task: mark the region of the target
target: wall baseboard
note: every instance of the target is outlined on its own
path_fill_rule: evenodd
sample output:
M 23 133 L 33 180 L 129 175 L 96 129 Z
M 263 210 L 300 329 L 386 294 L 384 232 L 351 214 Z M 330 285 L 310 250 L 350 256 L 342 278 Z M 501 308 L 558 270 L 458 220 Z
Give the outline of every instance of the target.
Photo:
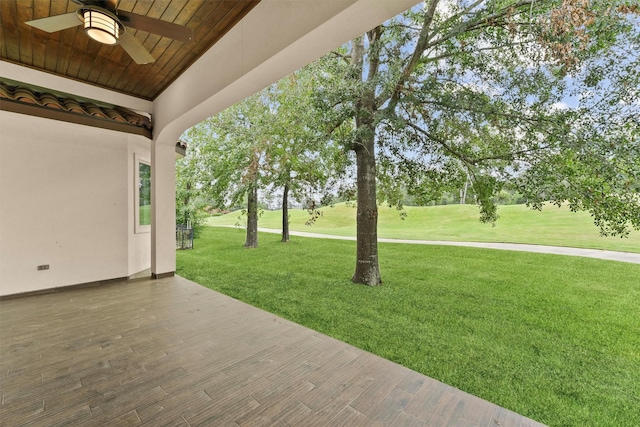
M 165 273 L 159 273 L 161 274 L 153 273 L 151 275 L 152 279 L 156 280 L 161 279 L 172 277 L 176 276 L 175 275 L 175 272 L 169 272 Z
M 129 279 L 126 277 L 122 277 L 120 278 L 109 279 L 97 281 L 57 287 L 13 294 L 3 295 L 0 296 L 0 301 L 32 296 L 42 295 L 54 293 L 64 292 L 72 290 L 94 287 L 112 285 L 112 284 L 125 282 Z

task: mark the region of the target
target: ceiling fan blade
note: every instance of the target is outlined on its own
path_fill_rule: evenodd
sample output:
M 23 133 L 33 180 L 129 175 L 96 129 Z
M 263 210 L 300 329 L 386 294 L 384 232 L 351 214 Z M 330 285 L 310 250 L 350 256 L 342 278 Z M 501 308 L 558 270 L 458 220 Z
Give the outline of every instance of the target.
M 26 24 L 44 31 L 51 33 L 81 25 L 82 23 L 75 12 L 49 17 L 24 22 Z
M 156 60 L 132 34 L 126 32 L 121 35 L 119 39 L 119 43 L 122 47 L 137 64 L 146 64 L 151 63 Z
M 176 40 L 185 43 L 189 42 L 193 40 L 193 31 L 183 26 L 158 19 L 150 18 L 146 16 L 123 11 L 118 11 L 118 17 L 123 25 Z

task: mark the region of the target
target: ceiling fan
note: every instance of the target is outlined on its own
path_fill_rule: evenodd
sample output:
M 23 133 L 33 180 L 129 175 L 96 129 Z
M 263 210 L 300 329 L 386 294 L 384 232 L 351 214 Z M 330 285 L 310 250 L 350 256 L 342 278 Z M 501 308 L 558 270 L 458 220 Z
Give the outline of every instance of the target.
M 24 23 L 44 31 L 51 33 L 78 26 L 83 24 L 85 32 L 90 38 L 107 45 L 120 45 L 137 64 L 145 64 L 155 62 L 154 58 L 132 34 L 126 31 L 125 27 L 141 30 L 186 43 L 193 39 L 193 33 L 189 28 L 172 23 L 125 11 L 118 11 L 117 6 L 119 0 L 71 0 L 81 6 L 77 11 L 60 15 L 28 21 Z

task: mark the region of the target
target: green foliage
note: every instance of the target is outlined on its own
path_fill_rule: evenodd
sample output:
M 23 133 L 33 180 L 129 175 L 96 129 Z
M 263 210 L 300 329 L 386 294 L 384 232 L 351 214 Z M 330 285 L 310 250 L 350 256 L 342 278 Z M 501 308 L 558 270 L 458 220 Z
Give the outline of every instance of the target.
M 603 235 L 626 235 L 632 227 L 638 229 L 640 225 L 640 107 L 638 101 L 640 94 L 640 57 L 637 50 L 640 45 L 640 26 L 636 25 L 632 30 L 612 40 L 607 54 L 588 59 L 581 70 L 575 72 L 572 77 L 581 92 L 574 95 L 581 97 L 579 107 L 568 114 L 569 127 L 562 139 L 557 142 L 555 151 L 544 157 L 544 161 L 532 164 L 526 173 L 519 177 L 517 183 L 522 193 L 533 207 L 538 208 L 546 201 L 551 200 L 558 204 L 568 201 L 572 210 L 588 210 Z
M 326 110 L 324 117 L 333 136 L 352 149 L 374 128 L 376 143 L 378 198 L 399 207 L 407 197 L 423 206 L 443 199 L 443 195 L 459 192 L 469 178 L 483 222 L 497 219 L 496 196 L 509 183 L 535 208 L 545 201 L 569 201 L 573 209 L 589 211 L 603 234 L 623 235 L 640 226 L 640 203 L 638 199 L 638 159 L 640 106 L 637 101 L 640 84 L 640 44 L 638 19 L 624 1 L 528 1 L 502 0 L 485 2 L 451 2 L 440 8 L 437 1 L 427 1 L 337 50 L 323 59 L 327 64 L 316 102 Z M 568 96 L 575 96 L 579 105 L 574 110 L 559 107 Z
M 178 192 L 183 191 L 186 196 L 182 202 L 178 194 L 179 212 L 193 218 L 205 201 L 209 206 L 222 209 L 239 205 L 248 207 L 247 235 L 252 237 L 257 226 L 256 207 L 254 203 L 265 206 L 264 201 L 271 202 L 276 196 L 281 198 L 280 206 L 289 203 L 288 196 L 315 206 L 315 198 L 331 191 L 344 172 L 348 163 L 345 157 L 340 154 L 340 147 L 332 141 L 327 141 L 319 123 L 317 112 L 310 103 L 316 84 L 316 65 L 313 64 L 281 80 L 253 96 L 189 129 L 185 135 L 192 153 L 178 177 L 186 177 L 185 183 L 179 181 Z M 251 246 L 258 244 L 252 241 Z
M 143 226 L 147 226 L 151 224 L 151 168 L 149 164 L 143 163 L 138 163 L 138 170 L 139 179 L 138 186 L 138 202 L 137 200 L 139 211 L 137 220 L 139 225 Z
M 199 179 L 201 171 L 198 166 L 199 159 L 196 148 L 191 148 L 187 150 L 186 156 L 177 160 L 176 165 L 176 223 L 184 225 L 191 224 L 195 234 L 197 235 L 207 216 L 205 209 L 207 205 Z
M 271 108 L 274 116 L 274 122 L 268 136 L 273 142 L 269 148 L 269 158 L 273 160 L 268 170 L 268 190 L 272 193 L 287 186 L 289 197 L 312 206 L 317 205 L 323 197 L 333 189 L 344 174 L 349 161 L 342 155 L 343 150 L 336 142 L 327 138 L 321 127 L 320 112 L 313 107 L 313 95 L 317 89 L 317 74 L 322 72 L 322 61 L 309 65 L 282 79 L 268 89 Z
M 253 96 L 189 129 L 186 134 L 192 161 L 186 165 L 193 178 L 192 188 L 197 187 L 210 207 L 222 209 L 243 203 L 250 185 L 260 178 L 259 162 L 264 157 L 265 143 L 260 137 L 260 127 L 269 122 L 266 113 L 258 104 L 259 94 Z
M 139 206 L 139 224 L 142 225 L 150 225 L 151 223 L 151 205 L 142 205 L 144 206 Z
M 351 267 L 354 242 L 319 239 L 296 239 L 289 245 L 281 245 L 277 236 L 261 235 L 262 247 L 254 251 L 243 251 L 240 246 L 243 236 L 239 230 L 207 228 L 193 250 L 178 253 L 178 273 L 199 283 L 384 357 L 551 426 L 631 426 L 640 424 L 640 414 L 637 410 L 640 391 L 640 336 L 636 333 L 640 319 L 640 265 L 570 257 L 450 247 L 380 244 L 385 285 L 377 288 L 354 286 L 348 279 Z

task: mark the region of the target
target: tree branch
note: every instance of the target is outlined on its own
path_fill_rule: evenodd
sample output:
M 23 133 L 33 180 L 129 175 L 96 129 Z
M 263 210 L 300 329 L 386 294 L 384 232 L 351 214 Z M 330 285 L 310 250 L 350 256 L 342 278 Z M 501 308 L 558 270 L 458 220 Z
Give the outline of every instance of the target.
M 515 160 L 522 155 L 544 150 L 549 148 L 549 146 L 543 146 L 515 151 L 507 153 L 497 154 L 489 156 L 479 157 L 473 158 L 469 157 L 460 151 L 454 148 L 443 139 L 438 137 L 416 125 L 410 122 L 406 121 L 404 122 L 413 129 L 424 136 L 435 142 L 445 149 L 445 151 L 454 156 L 469 166 L 474 166 L 485 161 L 494 160 L 500 160 L 511 161 Z
M 408 62 L 405 66 L 396 84 L 393 92 L 389 97 L 391 105 L 397 103 L 401 93 L 402 87 L 417 65 L 423 53 L 426 49 L 429 40 L 430 26 L 433 21 L 439 0 L 432 0 L 425 14 L 425 20 L 419 34 L 416 46 Z
M 424 64 L 437 61 L 443 59 L 454 57 L 462 53 L 467 53 L 468 51 L 459 50 L 436 56 L 424 56 L 420 59 L 419 64 Z M 495 50 L 501 49 L 507 47 L 525 45 L 531 42 L 531 40 L 525 40 L 520 42 L 488 47 L 473 49 L 472 52 L 479 52 Z
M 487 27 L 495 26 L 497 20 L 506 16 L 514 10 L 527 6 L 531 6 L 536 0 L 523 0 L 507 7 L 503 7 L 502 10 L 491 15 L 477 19 L 473 21 L 462 22 L 456 26 L 450 31 L 438 39 L 430 42 L 425 49 L 438 45 L 466 31 L 472 31 L 481 29 Z
M 382 33 L 382 26 L 378 26 L 366 33 L 369 43 L 369 67 L 368 72 L 367 81 L 372 81 L 375 77 L 377 75 L 380 64 L 380 48 L 379 43 L 380 37 Z
M 350 60 L 353 58 L 349 55 L 343 54 L 337 51 L 333 50 L 333 51 L 329 52 L 333 55 L 341 59 L 345 62 L 346 65 L 350 65 L 351 64 Z
M 446 19 L 437 27 L 433 29 L 433 33 L 436 33 L 442 29 L 447 27 L 448 24 L 461 17 L 467 14 L 472 10 L 483 3 L 486 0 L 477 0 L 463 9 L 462 10 Z

